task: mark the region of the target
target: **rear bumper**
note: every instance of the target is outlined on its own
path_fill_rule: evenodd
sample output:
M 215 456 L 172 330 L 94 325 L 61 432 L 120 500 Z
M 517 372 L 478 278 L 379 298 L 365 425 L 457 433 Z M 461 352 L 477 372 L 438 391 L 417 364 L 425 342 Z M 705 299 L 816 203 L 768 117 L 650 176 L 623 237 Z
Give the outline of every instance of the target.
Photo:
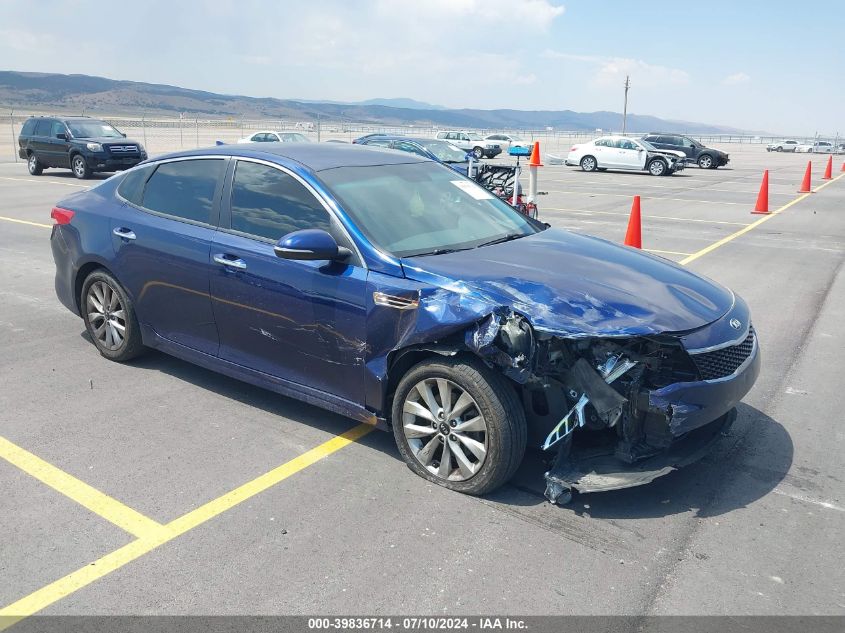
M 75 295 L 75 272 L 71 253 L 62 233 L 63 229 L 58 225 L 54 225 L 51 232 L 50 244 L 56 268 L 55 279 L 54 283 L 56 294 L 60 302 L 72 312 L 80 317 Z

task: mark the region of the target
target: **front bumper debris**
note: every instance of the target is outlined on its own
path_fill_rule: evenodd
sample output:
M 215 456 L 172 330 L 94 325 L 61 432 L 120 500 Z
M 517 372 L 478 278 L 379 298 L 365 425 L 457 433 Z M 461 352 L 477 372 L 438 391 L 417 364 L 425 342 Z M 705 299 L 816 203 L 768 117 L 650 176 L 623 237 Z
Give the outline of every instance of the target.
M 670 448 L 650 458 L 631 464 L 625 464 L 615 457 L 613 443 L 600 447 L 573 448 L 571 438 L 561 446 L 552 468 L 545 474 L 545 496 L 552 503 L 563 505 L 569 502 L 573 490 L 583 493 L 607 491 L 643 485 L 675 470 L 696 462 L 713 449 L 718 440 L 728 432 L 736 418 L 736 409 L 732 409 L 718 419 L 687 434 L 672 444 Z

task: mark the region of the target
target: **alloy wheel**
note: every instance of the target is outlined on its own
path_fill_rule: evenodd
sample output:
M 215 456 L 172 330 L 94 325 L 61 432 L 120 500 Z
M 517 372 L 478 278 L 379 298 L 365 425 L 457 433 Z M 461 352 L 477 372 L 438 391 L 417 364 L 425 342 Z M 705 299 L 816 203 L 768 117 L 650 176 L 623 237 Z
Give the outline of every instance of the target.
M 595 160 L 591 157 L 586 157 L 581 161 L 581 165 L 584 171 L 593 171 L 596 166 Z
M 662 175 L 666 168 L 664 163 L 660 160 L 653 160 L 649 167 L 650 174 L 657 176 Z
M 699 160 L 699 166 L 704 169 L 708 169 L 712 166 L 713 160 L 709 155 L 704 155 Z
M 97 281 L 89 288 L 86 299 L 87 316 L 93 336 L 97 339 L 98 344 L 107 349 L 113 351 L 119 350 L 124 344 L 126 335 L 126 321 L 125 312 L 118 293 L 114 288 L 102 281 Z
M 78 178 L 82 178 L 85 174 L 86 171 L 84 161 L 81 157 L 76 157 L 73 162 L 73 169 L 75 174 Z
M 432 474 L 444 480 L 464 481 L 474 476 L 482 467 L 488 451 L 488 430 L 484 417 L 475 401 L 467 391 L 455 383 L 444 378 L 426 378 L 417 383 L 408 393 L 403 404 L 403 432 L 412 454 L 417 461 Z
M 34 173 L 37 169 L 38 163 L 37 159 L 35 155 L 31 155 L 28 160 L 28 165 L 30 173 Z

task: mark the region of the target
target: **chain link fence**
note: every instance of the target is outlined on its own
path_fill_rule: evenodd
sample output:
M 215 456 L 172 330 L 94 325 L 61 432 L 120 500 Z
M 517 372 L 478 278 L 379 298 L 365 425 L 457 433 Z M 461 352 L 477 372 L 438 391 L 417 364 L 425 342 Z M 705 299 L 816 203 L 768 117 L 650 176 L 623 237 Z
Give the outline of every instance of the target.
M 143 143 L 150 156 L 181 150 L 212 146 L 218 141 L 230 144 L 261 130 L 296 132 L 301 133 L 313 141 L 327 141 L 331 140 L 349 142 L 364 134 L 379 133 L 433 138 L 439 130 L 448 129 L 444 126 L 424 125 L 385 126 L 320 119 L 308 122 L 279 119 L 250 119 L 238 118 L 216 119 L 201 118 L 184 115 L 176 117 L 150 117 L 142 116 L 97 117 L 108 122 L 132 139 Z M 612 129 L 592 131 L 477 129 L 479 134 L 506 133 L 532 141 L 540 141 L 544 152 L 559 153 L 568 151 L 571 144 L 613 133 Z M 18 137 L 22 124 L 31 114 L 7 110 L 0 119 L 0 162 L 22 161 L 18 155 Z M 691 136 L 705 144 L 758 144 L 769 143 L 782 138 L 744 135 L 692 135 Z M 813 142 L 813 137 L 792 137 L 801 142 Z M 628 136 L 636 136 L 642 133 L 629 132 Z M 44 112 L 46 116 L 59 114 Z

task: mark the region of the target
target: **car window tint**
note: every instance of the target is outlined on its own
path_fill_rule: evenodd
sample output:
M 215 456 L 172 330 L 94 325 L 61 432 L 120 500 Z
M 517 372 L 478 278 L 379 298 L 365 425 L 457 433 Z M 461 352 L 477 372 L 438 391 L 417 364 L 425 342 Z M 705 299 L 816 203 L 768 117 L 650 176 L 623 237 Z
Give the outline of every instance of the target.
M 414 144 L 407 142 L 399 141 L 394 144 L 394 149 L 412 153 L 416 154 L 423 157 L 428 158 L 427 153 L 422 150 Z
M 634 142 L 629 139 L 617 139 L 614 144 L 617 148 L 621 149 L 632 150 L 636 150 L 637 146 Z
M 35 136 L 48 136 L 51 128 L 52 121 L 48 119 L 42 119 L 38 121 L 35 132 Z
M 144 186 L 150 174 L 154 170 L 154 165 L 150 165 L 128 171 L 118 187 L 118 194 L 126 200 L 137 205 L 141 205 Z
M 143 194 L 142 206 L 151 210 L 185 219 L 212 225 L 213 200 L 218 181 L 225 167 L 225 160 L 211 159 L 168 162 L 159 165 L 149 180 Z
M 648 142 L 653 143 L 658 142 L 658 136 L 656 135 L 650 135 L 643 138 Z
M 24 124 L 21 130 L 21 135 L 25 136 L 32 135 L 36 125 L 36 119 L 28 119 Z
M 692 148 L 695 146 L 693 142 L 689 139 L 685 137 L 680 137 L 681 145 L 688 148 Z
M 231 197 L 231 229 L 275 241 L 295 230 L 315 228 L 329 231 L 331 227 L 329 214 L 307 188 L 292 176 L 278 169 L 266 165 L 239 160 L 235 173 Z
M 366 143 L 367 145 L 379 147 L 389 147 L 392 141 L 389 140 L 378 139 L 374 140 L 371 140 Z
M 65 133 L 66 131 L 65 127 L 63 123 L 59 121 L 53 121 L 51 128 L 50 135 L 55 139 L 56 135 Z

